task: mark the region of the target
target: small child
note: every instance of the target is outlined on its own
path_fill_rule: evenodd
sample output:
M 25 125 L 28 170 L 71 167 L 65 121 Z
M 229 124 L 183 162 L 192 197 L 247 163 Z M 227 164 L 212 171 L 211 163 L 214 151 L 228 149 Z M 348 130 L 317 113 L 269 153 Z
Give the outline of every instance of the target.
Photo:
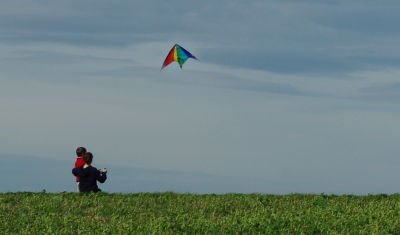
M 75 163 L 75 168 L 79 167 L 84 165 L 85 163 L 83 159 L 83 155 L 87 152 L 86 148 L 82 147 L 78 147 L 76 150 L 76 153 L 77 157 Z M 77 188 L 77 192 L 79 192 L 79 186 L 80 178 L 78 177 L 76 177 Z
M 102 191 L 98 188 L 97 183 L 98 180 L 100 183 L 104 183 L 106 181 L 107 177 L 106 172 L 107 174 L 107 169 L 105 168 L 99 170 L 94 167 L 91 166 L 92 161 L 93 157 L 92 153 L 88 152 L 83 155 L 83 159 L 85 163 L 84 165 L 76 168 L 72 169 L 72 174 L 80 178 L 79 188 L 79 192 L 97 192 Z

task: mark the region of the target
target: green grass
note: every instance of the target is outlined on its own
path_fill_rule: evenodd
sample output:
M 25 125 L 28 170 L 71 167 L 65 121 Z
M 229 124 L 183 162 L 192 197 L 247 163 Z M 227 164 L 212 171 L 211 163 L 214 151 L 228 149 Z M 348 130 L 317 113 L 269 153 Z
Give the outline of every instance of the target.
M 61 193 L 2 193 L 0 197 L 0 234 L 89 234 L 128 234 L 132 233 L 153 234 L 233 234 L 239 233 L 274 234 L 339 234 L 347 233 L 354 234 L 400 234 L 400 194 L 391 195 L 346 196 L 303 194 L 278 195 L 243 194 L 206 195 L 166 193 L 112 194 L 101 193 L 93 194 Z

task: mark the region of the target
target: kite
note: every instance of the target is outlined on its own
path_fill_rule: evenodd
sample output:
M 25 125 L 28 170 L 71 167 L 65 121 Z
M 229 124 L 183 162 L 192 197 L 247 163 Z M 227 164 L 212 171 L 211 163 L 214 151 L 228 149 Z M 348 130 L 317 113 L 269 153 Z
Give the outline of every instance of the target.
M 180 68 L 182 69 L 183 64 L 185 63 L 188 58 L 192 58 L 198 60 L 198 59 L 185 49 L 179 45 L 177 44 L 175 44 L 170 51 L 165 59 L 161 69 L 165 68 L 167 66 L 174 61 L 179 63 Z

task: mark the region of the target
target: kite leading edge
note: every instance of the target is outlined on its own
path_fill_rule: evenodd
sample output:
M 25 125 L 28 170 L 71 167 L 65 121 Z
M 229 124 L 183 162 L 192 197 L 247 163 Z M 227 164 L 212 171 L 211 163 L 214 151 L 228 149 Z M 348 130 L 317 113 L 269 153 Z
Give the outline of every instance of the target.
M 179 63 L 180 68 L 182 69 L 183 64 L 185 63 L 188 58 L 192 58 L 197 60 L 198 59 L 194 56 L 188 51 L 179 45 L 177 44 L 175 44 L 171 49 L 168 54 L 163 64 L 161 69 L 165 68 L 167 66 L 174 61 Z

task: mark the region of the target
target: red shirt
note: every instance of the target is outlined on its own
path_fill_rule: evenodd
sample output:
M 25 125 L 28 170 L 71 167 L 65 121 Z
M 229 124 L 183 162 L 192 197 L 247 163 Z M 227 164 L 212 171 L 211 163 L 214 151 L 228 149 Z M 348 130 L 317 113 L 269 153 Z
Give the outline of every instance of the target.
M 77 157 L 75 163 L 75 168 L 79 167 L 84 165 L 85 163 L 82 157 Z M 80 182 L 80 178 L 78 177 L 76 177 L 76 182 Z

